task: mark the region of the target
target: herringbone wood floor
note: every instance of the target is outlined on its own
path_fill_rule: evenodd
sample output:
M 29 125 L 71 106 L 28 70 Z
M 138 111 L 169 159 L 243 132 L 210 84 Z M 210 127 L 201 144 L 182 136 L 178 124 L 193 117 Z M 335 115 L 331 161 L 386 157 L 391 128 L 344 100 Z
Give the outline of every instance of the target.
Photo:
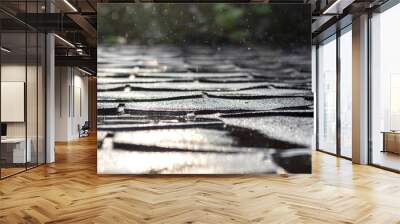
M 57 163 L 40 167 L 10 178 L 0 181 L 0 223 L 165 223 L 374 223 L 400 223 L 400 175 L 366 166 L 352 165 L 349 161 L 316 152 L 313 156 L 313 175 L 295 175 L 287 177 L 277 176 L 201 176 L 171 177 L 152 176 L 148 177 L 130 176 L 97 176 L 96 171 L 96 139 L 92 137 L 80 141 L 57 145 Z

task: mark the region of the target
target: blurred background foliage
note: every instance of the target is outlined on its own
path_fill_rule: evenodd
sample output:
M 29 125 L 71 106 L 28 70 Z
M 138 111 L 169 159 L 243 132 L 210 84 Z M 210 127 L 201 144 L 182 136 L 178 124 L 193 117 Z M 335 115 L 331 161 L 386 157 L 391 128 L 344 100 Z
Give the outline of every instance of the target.
M 99 4 L 98 11 L 98 36 L 100 44 L 126 43 L 148 45 L 156 44 L 199 45 L 259 44 L 282 47 L 307 46 L 311 43 L 311 13 L 308 5 L 296 4 L 228 4 L 224 3 L 206 4 L 117 4 Z

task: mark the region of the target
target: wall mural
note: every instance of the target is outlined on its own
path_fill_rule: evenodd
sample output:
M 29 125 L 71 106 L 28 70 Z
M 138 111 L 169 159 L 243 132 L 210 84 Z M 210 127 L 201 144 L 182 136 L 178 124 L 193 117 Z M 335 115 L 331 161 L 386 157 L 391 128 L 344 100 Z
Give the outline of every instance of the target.
M 309 5 L 301 4 L 98 4 L 98 173 L 103 174 L 264 174 L 287 173 L 311 173 L 310 147 L 313 130 L 313 95 L 311 88 L 311 15 Z

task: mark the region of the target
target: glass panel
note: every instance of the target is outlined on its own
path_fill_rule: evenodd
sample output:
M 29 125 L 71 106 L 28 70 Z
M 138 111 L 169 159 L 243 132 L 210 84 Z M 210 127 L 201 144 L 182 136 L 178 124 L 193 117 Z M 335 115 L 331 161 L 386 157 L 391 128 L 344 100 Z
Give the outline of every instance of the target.
M 400 39 L 400 32 L 398 28 L 398 21 L 400 21 L 400 4 L 380 14 L 374 15 L 371 20 L 372 24 L 372 54 L 371 95 L 371 117 L 372 163 L 400 171 L 400 107 L 399 103 L 400 89 L 400 66 L 398 54 L 400 51 L 400 45 L 398 40 Z
M 45 63 L 45 35 L 30 28 L 23 23 L 5 14 L 0 12 L 1 56 L 0 60 L 1 70 L 1 104 L 2 140 L 0 146 L 0 178 L 8 176 L 45 162 L 45 71 L 44 67 Z M 0 2 L 0 7 L 14 14 L 23 13 L 45 13 L 45 0 L 39 1 L 16 1 Z M 34 16 L 32 19 L 39 18 Z
M 27 142 L 28 146 L 27 149 L 31 151 L 30 156 L 30 160 L 27 164 L 28 168 L 32 167 L 37 166 L 38 161 L 38 143 L 37 139 L 38 127 L 38 86 L 38 52 L 38 33 L 34 30 L 28 29 L 27 33 L 27 92 L 26 96 L 27 96 L 26 102 L 27 106 L 26 108 L 27 114 Z M 34 2 L 28 2 L 27 9 L 26 11 L 29 13 L 36 13 L 40 10 L 38 8 L 38 4 L 35 0 Z M 30 20 L 37 20 L 38 17 L 34 17 Z M 30 21 L 35 23 L 38 21 Z
M 347 157 L 352 158 L 352 34 L 351 29 L 345 33 L 341 35 L 340 40 L 340 70 L 341 68 L 340 77 L 340 117 L 341 125 L 340 123 L 341 131 L 341 155 Z
M 332 153 L 336 153 L 336 40 L 335 36 L 325 43 L 321 44 L 318 49 L 318 108 L 318 149 L 325 151 Z
M 2 125 L 1 154 L 2 177 L 8 176 L 22 171 L 26 169 L 26 160 L 30 161 L 30 150 L 26 151 L 26 129 L 25 106 L 26 76 L 27 72 L 26 59 L 26 34 L 24 30 L 12 30 L 2 29 L 1 40 L 2 49 L 1 66 L 1 119 Z
M 38 130 L 37 109 L 37 98 L 38 98 L 37 94 L 38 87 L 37 89 L 38 69 L 37 65 L 38 61 L 38 51 L 37 47 L 38 43 L 38 37 L 36 32 L 27 32 L 28 43 L 28 48 L 27 79 L 27 97 L 26 101 L 27 105 L 27 135 L 28 151 L 30 148 L 30 160 L 28 160 L 28 168 L 33 167 L 37 165 L 37 160 L 38 156 L 37 151 L 37 134 Z
M 45 163 L 45 89 L 46 85 L 45 84 L 45 61 L 46 57 L 45 50 L 45 34 L 39 34 L 38 57 L 38 113 L 38 163 L 41 164 Z

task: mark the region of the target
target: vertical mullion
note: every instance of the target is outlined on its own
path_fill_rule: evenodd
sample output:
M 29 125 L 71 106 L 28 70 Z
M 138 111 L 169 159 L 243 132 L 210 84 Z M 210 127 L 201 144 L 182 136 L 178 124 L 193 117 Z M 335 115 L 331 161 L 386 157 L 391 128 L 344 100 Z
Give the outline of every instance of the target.
M 48 65 L 47 61 L 48 61 L 47 55 L 48 45 L 47 47 L 48 41 L 48 35 L 50 35 L 45 30 L 44 37 L 44 57 L 43 55 L 44 61 L 44 79 L 42 79 L 42 81 L 44 80 L 44 126 L 44 137 L 43 135 L 44 141 L 44 163 L 47 163 L 47 152 L 50 151 L 47 147 L 48 143 L 47 132 L 47 124 L 48 126 L 47 117 L 47 97 L 48 89 L 47 91 L 48 70 L 47 65 Z M 45 13 L 48 13 L 48 7 L 49 5 L 48 0 L 45 0 Z M 43 77 L 43 72 L 42 75 Z
M 36 160 L 36 166 L 40 165 L 39 164 L 39 136 L 38 138 L 39 132 L 39 30 L 37 30 L 36 35 L 36 58 L 37 56 L 36 67 Z M 36 11 L 39 15 L 39 0 L 37 0 L 36 3 Z
M 28 147 L 27 136 L 27 126 L 28 122 L 27 115 L 27 84 L 28 78 L 27 80 L 28 68 L 28 26 L 26 23 L 25 28 L 25 72 L 25 86 L 24 90 L 25 92 L 24 94 L 25 98 L 24 107 L 25 129 L 25 170 L 27 170 L 27 161 L 28 157 L 27 152 Z M 25 21 L 27 21 L 27 4 L 28 4 L 27 0 L 25 2 Z
M 341 109 L 340 105 L 341 101 L 341 97 L 340 92 L 341 94 L 340 88 L 341 78 L 341 74 L 340 53 L 340 41 L 341 31 L 337 29 L 336 36 L 336 152 L 337 156 L 341 156 L 341 117 L 340 115 Z
M 71 79 L 72 83 L 72 87 L 71 89 L 72 97 L 72 109 L 73 119 L 74 119 L 76 115 L 75 112 L 75 69 L 76 68 L 72 67 L 72 78 L 71 76 L 72 80 Z
M 318 151 L 319 147 L 319 108 L 320 110 L 319 105 L 319 44 L 317 44 L 316 47 L 316 68 L 316 75 L 315 80 L 316 84 L 315 89 L 316 87 L 315 100 L 315 111 L 316 120 L 315 124 L 316 132 L 316 142 L 315 140 L 316 145 L 315 146 Z
M 70 68 L 72 67 L 68 67 L 67 66 L 67 70 L 69 68 L 68 73 L 68 116 L 70 119 L 71 115 L 71 84 L 72 86 L 71 79 L 71 72 Z
M 367 128 L 368 134 L 368 139 L 367 137 L 368 145 L 368 150 L 367 163 L 369 164 L 373 164 L 372 132 L 372 96 L 371 98 L 372 90 L 372 82 L 371 84 L 372 76 L 372 65 L 371 61 L 372 53 L 372 32 L 371 25 L 372 15 L 372 11 L 368 11 L 368 20 L 367 43 L 368 48 L 367 59 L 367 64 L 368 68 L 367 70 L 368 96 L 367 94 L 368 100 L 367 99 L 368 105 L 367 104 L 368 109 L 368 116 L 367 114 L 368 120 Z
M 60 102 L 59 104 L 60 118 L 62 117 L 62 93 L 61 95 L 62 91 L 62 79 L 64 75 L 63 71 L 62 73 L 61 71 L 60 74 L 58 76 L 59 92 L 59 102 Z M 68 69 L 67 67 L 67 71 L 68 73 Z
M 42 68 L 42 72 L 45 71 L 42 74 L 42 78 L 43 76 L 44 73 L 44 79 L 43 77 L 42 79 L 42 83 L 44 80 L 44 101 L 43 99 L 44 105 L 44 137 L 43 135 L 44 143 L 44 163 L 47 163 L 47 150 L 48 152 L 47 146 L 48 142 L 47 144 L 47 78 L 48 80 L 47 73 L 47 46 L 48 40 L 47 42 L 48 34 L 46 31 L 44 34 L 44 57 L 43 55 L 44 61 L 44 70 Z M 48 3 L 47 5 L 47 0 L 45 0 L 45 13 L 47 13 Z M 42 108 L 43 110 L 43 105 Z
M 1 109 L 2 111 L 1 104 L 1 90 L 2 70 L 1 72 L 2 68 L 2 53 L 0 50 L 0 124 L 2 124 L 1 119 Z M 2 169 L 1 156 L 2 149 L 1 145 L 3 144 L 0 144 L 0 179 L 2 179 L 2 172 L 1 174 Z M 2 23 L 0 23 L 0 48 L 2 45 Z

